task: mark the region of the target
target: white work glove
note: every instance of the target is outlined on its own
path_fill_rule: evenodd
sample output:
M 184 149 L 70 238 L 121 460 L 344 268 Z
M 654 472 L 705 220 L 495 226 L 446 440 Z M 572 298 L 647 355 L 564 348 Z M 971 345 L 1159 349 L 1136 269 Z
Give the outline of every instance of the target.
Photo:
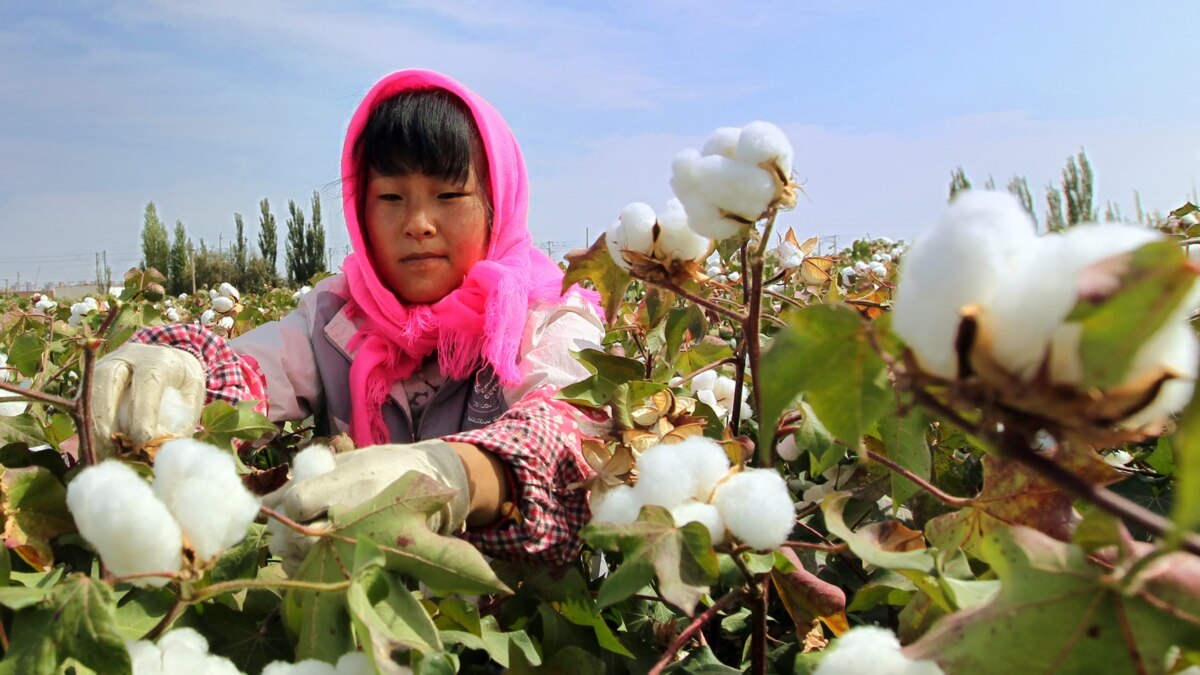
M 116 446 L 112 438 L 114 433 L 123 433 L 138 449 L 154 439 L 177 436 L 190 436 L 199 422 L 206 395 L 206 374 L 200 361 L 190 353 L 173 347 L 135 343 L 127 343 L 98 361 L 94 370 L 92 384 L 92 408 L 97 454 L 101 457 L 112 455 Z
M 352 508 L 378 495 L 409 471 L 417 471 L 458 492 L 443 508 L 428 517 L 429 529 L 441 535 L 455 534 L 463 529 L 470 505 L 470 493 L 467 473 L 461 459 L 447 442 L 435 439 L 412 444 L 377 445 L 335 455 L 335 468 L 330 472 L 297 481 L 290 482 L 264 498 L 263 505 L 282 510 L 283 515 L 297 522 L 318 529 L 329 528 L 328 512 L 334 506 Z M 291 575 L 296 572 L 318 537 L 301 535 L 290 528 L 275 525 L 272 520 L 270 550 L 282 557 L 284 569 Z

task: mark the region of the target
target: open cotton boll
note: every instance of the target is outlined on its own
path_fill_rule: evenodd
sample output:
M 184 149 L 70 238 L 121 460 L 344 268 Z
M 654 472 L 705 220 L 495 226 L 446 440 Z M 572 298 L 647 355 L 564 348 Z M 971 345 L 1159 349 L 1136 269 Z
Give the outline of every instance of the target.
M 701 150 L 701 155 L 720 155 L 732 159 L 737 158 L 740 137 L 742 133 L 742 129 L 735 127 L 720 127 L 713 132 Z
M 748 545 L 760 550 L 776 549 L 785 541 L 793 529 L 795 509 L 784 479 L 774 469 L 747 469 L 730 477 L 717 488 L 713 502 L 719 510 L 729 533 Z
M 164 504 L 157 499 L 152 489 L 132 468 L 116 460 L 108 460 L 82 470 L 67 487 L 67 503 L 81 535 L 95 547 L 105 565 L 116 576 L 178 571 L 181 565 L 182 537 L 180 528 Z M 161 587 L 169 580 L 164 577 L 143 577 L 130 581 L 135 585 L 145 587 Z
M 697 169 L 700 188 L 711 203 L 723 211 L 734 214 L 748 221 L 758 221 L 774 198 L 777 188 L 772 176 L 761 168 L 721 156 L 706 156 L 700 158 Z
M 914 661 L 907 658 L 901 651 L 899 640 L 889 629 L 872 626 L 857 626 L 844 634 L 834 642 L 815 671 L 813 675 L 859 675 L 866 672 L 875 675 L 942 675 L 943 671 L 934 661 Z
M 676 474 L 689 473 L 693 484 L 693 490 L 690 496 L 699 501 L 707 502 L 718 482 L 727 475 L 730 469 L 730 461 L 723 447 L 714 440 L 701 436 L 694 436 L 677 443 L 667 446 L 676 458 Z M 641 462 L 639 458 L 639 478 L 641 474 Z
M 335 671 L 336 675 L 374 675 L 375 671 L 366 654 L 362 652 L 350 652 L 339 658 L 335 666 Z M 411 669 L 403 666 L 397 666 L 397 672 L 402 672 L 412 673 Z
M 294 664 L 281 661 L 276 661 L 269 664 L 262 670 L 262 675 L 337 675 L 334 666 L 326 662 L 314 659 L 307 659 Z
M 216 313 L 211 309 L 206 309 L 201 315 L 199 320 L 201 325 L 206 326 L 211 325 L 214 321 L 216 317 Z
M 659 216 L 659 232 L 654 244 L 655 257 L 661 260 L 692 261 L 700 261 L 706 257 L 711 249 L 711 241 L 689 228 L 687 214 L 681 202 L 677 199 L 672 199 L 667 202 L 665 209 Z
M 224 313 L 233 309 L 235 303 L 233 299 L 224 296 L 220 296 L 212 300 L 212 309 L 219 313 Z
M 167 633 L 159 640 L 158 647 L 162 655 L 162 675 L 173 675 L 177 673 L 195 673 L 201 675 L 241 675 L 241 671 L 228 659 L 209 653 L 209 646 L 206 639 L 192 628 L 178 628 Z M 133 675 L 141 675 L 135 671 Z
M 200 561 L 206 561 L 239 542 L 259 511 L 259 501 L 244 486 L 237 473 L 232 455 L 216 447 L 190 438 L 183 438 L 164 442 L 155 459 L 154 491 L 178 521 L 186 539 Z
M 688 501 L 671 509 L 671 514 L 676 526 L 681 527 L 692 522 L 699 522 L 708 529 L 712 544 L 719 544 L 725 539 L 726 528 L 720 513 L 715 505 L 696 501 Z
M 1191 399 L 1200 365 L 1200 342 L 1191 326 L 1182 320 L 1165 326 L 1143 344 L 1135 358 L 1126 381 L 1131 383 L 1150 373 L 1162 370 L 1176 374 L 1178 378 L 1165 381 L 1151 403 L 1118 424 L 1124 428 L 1135 429 L 1164 419 L 1168 416 L 1183 409 Z
M 657 218 L 652 208 L 645 203 L 635 202 L 626 205 L 616 221 L 612 223 L 606 231 L 606 242 L 610 255 L 617 264 L 627 270 L 631 269 L 630 263 L 624 260 L 623 251 L 630 251 L 650 256 L 654 246 L 654 228 Z
M 1008 282 L 1014 263 L 1029 253 L 1036 242 L 1033 222 L 1013 196 L 992 191 L 961 191 L 938 224 L 917 239 L 903 259 L 892 315 L 894 330 L 913 351 L 924 370 L 940 377 L 953 378 L 957 376 L 957 357 L 954 347 L 963 308 L 971 304 L 987 305 L 1002 285 Z
M 293 458 L 292 465 L 292 480 L 298 482 L 333 471 L 337 467 L 334 455 L 327 445 L 315 444 L 304 449 Z
M 631 486 L 622 484 L 613 487 L 602 493 L 594 491 L 592 495 L 591 508 L 593 522 L 609 523 L 619 525 L 625 525 L 635 522 L 643 505 L 640 496 Z M 596 499 L 600 494 L 604 494 L 602 498 Z
M 133 675 L 164 675 L 162 669 L 162 657 L 160 649 L 153 643 L 147 640 L 125 641 L 126 649 L 130 656 Z
M 236 287 L 227 282 L 222 282 L 218 288 L 218 293 L 223 297 L 229 298 L 235 301 L 240 300 L 240 294 Z
M 671 187 L 685 210 L 689 228 L 699 235 L 712 240 L 722 240 L 737 234 L 746 226 L 723 217 L 718 207 L 710 198 L 706 187 L 702 181 L 702 163 L 705 158 L 696 149 L 687 149 L 677 154 L 672 165 Z
M 234 320 L 231 316 L 226 316 L 221 318 L 218 322 L 218 326 L 222 329 L 227 331 L 232 329 L 234 325 Z
M 738 141 L 736 157 L 739 161 L 757 166 L 770 163 L 786 177 L 790 175 L 793 158 L 793 149 L 786 135 L 775 125 L 769 122 L 755 121 L 742 128 Z
M 696 476 L 690 471 L 682 454 L 676 450 L 676 445 L 658 444 L 643 451 L 637 462 L 638 481 L 634 487 L 634 491 L 643 504 L 663 506 L 670 509 L 690 498 L 697 488 Z

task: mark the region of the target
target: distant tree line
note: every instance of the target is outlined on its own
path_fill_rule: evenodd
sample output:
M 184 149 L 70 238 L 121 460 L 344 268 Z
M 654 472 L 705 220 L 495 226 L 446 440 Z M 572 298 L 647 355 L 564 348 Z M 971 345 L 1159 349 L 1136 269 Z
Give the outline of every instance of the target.
M 1031 217 L 1046 231 L 1059 231 L 1082 222 L 1097 221 L 1100 217 L 1094 192 L 1094 173 L 1085 152 L 1082 148 L 1077 155 L 1068 157 L 1058 185 L 1051 182 L 1045 188 L 1045 210 L 1043 218 L 1039 220 L 1034 207 L 1034 201 L 1025 176 L 1014 175 L 1006 185 L 1006 189 L 1014 194 Z M 1145 225 L 1159 226 L 1166 221 L 1166 216 L 1160 213 L 1147 213 L 1143 210 L 1139 193 L 1134 190 L 1134 212 L 1131 220 Z M 960 165 L 952 171 L 949 186 L 949 197 L 951 201 L 960 190 L 970 189 L 973 185 Z M 1106 200 L 1103 216 L 1104 221 L 1127 221 L 1118 203 Z M 997 189 L 994 180 L 990 175 L 983 187 L 993 190 Z
M 276 219 L 266 198 L 260 201 L 259 225 L 256 246 L 252 247 L 246 233 L 242 213 L 234 213 L 235 236 L 228 247 L 221 245 L 214 251 L 202 238 L 196 243 L 189 237 L 183 222 L 177 219 L 172 236 L 159 218 L 154 201 L 146 203 L 141 233 L 142 267 L 154 267 L 166 276 L 166 288 L 171 294 L 188 293 L 228 282 L 245 291 L 260 292 L 283 282 L 296 287 L 307 283 L 316 275 L 327 271 L 325 236 L 319 193 L 314 190 L 311 201 L 311 220 L 307 219 L 304 210 L 292 200 L 288 201 L 287 237 L 284 243 L 285 275 L 280 277 L 277 265 L 280 242 Z

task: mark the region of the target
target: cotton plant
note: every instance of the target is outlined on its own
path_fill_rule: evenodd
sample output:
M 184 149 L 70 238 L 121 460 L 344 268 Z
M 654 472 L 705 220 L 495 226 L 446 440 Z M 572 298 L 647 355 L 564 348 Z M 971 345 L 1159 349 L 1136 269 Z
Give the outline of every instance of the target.
M 660 506 L 670 511 L 677 527 L 698 521 L 706 527 L 714 544 L 722 543 L 731 536 L 756 549 L 766 550 L 778 548 L 788 537 L 794 524 L 794 507 L 784 479 L 773 469 L 732 468 L 724 448 L 713 440 L 702 437 L 694 437 L 675 443 L 659 443 L 642 452 L 637 461 L 637 482 L 633 485 L 621 484 L 607 490 L 592 492 L 593 522 L 626 525 L 636 521 L 643 506 Z
M 961 192 L 940 221 L 913 244 L 903 259 L 893 318 L 894 332 L 905 341 L 922 372 L 949 381 L 974 373 L 998 389 L 1011 404 L 1036 415 L 1060 401 L 1088 423 L 1107 428 L 1115 416 L 1115 428 L 1133 432 L 1156 426 L 1190 400 L 1200 360 L 1200 344 L 1188 320 L 1200 302 L 1200 287 L 1191 276 L 1160 327 L 1141 344 L 1122 380 L 1099 391 L 1084 381 L 1086 367 L 1081 342 L 1083 324 L 1071 314 L 1080 300 L 1101 301 L 1119 291 L 1134 252 L 1144 245 L 1165 240 L 1159 233 L 1142 227 L 1112 223 L 1084 223 L 1063 232 L 1037 236 L 1030 217 L 1012 195 L 991 191 Z M 964 319 L 974 322 L 974 339 L 969 346 L 959 342 Z M 962 364 L 969 364 L 973 373 L 959 372 Z
M 83 469 L 67 487 L 67 503 L 81 535 L 94 546 L 109 571 L 120 577 L 130 577 L 130 582 L 137 586 L 160 587 L 174 577 L 206 568 L 224 552 L 239 542 L 259 512 L 259 500 L 244 487 L 230 453 L 194 439 L 183 438 L 165 442 L 155 456 L 153 481 L 149 484 L 127 464 L 111 459 Z
M 242 671 L 229 659 L 210 652 L 210 646 L 206 638 L 192 628 L 182 627 L 169 630 L 155 642 L 148 640 L 126 641 L 125 646 L 131 658 L 133 675 L 242 675 Z M 350 652 L 339 658 L 336 664 L 310 659 L 294 663 L 275 661 L 265 666 L 262 671 L 263 675 L 372 675 L 375 671 L 365 653 L 359 652 Z M 404 667 L 398 666 L 397 672 L 412 672 Z
M 735 405 L 734 398 L 736 383 L 732 378 L 720 374 L 713 370 L 708 370 L 692 378 L 688 384 L 692 394 L 695 398 L 709 406 L 720 419 L 728 421 Z M 752 413 L 748 401 L 749 391 L 747 386 L 742 388 L 739 410 L 739 419 L 747 419 Z
M 72 304 L 70 311 L 70 315 L 68 319 L 68 323 L 73 326 L 79 326 L 83 323 L 84 318 L 101 310 L 101 305 L 95 298 L 88 296 L 79 302 Z
M 796 186 L 790 180 L 793 150 L 785 134 L 776 126 L 768 122 L 757 121 L 740 128 L 723 127 L 716 130 L 701 149 L 688 149 L 679 153 L 673 161 L 671 187 L 687 213 L 689 227 L 700 235 L 713 240 L 723 240 L 747 231 L 771 208 L 789 208 L 795 204 Z
M 16 395 L 6 391 L 0 391 L 0 417 L 13 417 L 22 414 L 28 407 L 28 402 L 22 400 L 3 400 L 7 398 L 13 399 Z M 0 351 L 0 382 L 12 382 L 15 378 L 15 369 L 8 366 L 8 354 Z M 27 379 L 21 382 L 21 386 L 28 387 L 31 381 Z
M 42 295 L 35 300 L 34 307 L 39 310 L 45 312 L 50 312 L 56 309 L 58 305 L 58 303 L 48 296 Z

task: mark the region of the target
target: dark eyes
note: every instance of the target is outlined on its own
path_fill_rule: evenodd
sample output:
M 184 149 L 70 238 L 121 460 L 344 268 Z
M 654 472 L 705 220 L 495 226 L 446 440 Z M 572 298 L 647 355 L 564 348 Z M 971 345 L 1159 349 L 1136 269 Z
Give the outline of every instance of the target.
M 436 196 L 440 200 L 455 200 L 464 198 L 469 196 L 470 193 L 458 191 L 441 192 Z M 383 193 L 377 196 L 380 201 L 391 202 L 396 202 L 403 201 L 403 197 L 395 193 Z
M 446 192 L 438 194 L 438 198 L 444 200 L 449 200 L 462 198 L 468 196 L 468 194 L 464 192 Z

